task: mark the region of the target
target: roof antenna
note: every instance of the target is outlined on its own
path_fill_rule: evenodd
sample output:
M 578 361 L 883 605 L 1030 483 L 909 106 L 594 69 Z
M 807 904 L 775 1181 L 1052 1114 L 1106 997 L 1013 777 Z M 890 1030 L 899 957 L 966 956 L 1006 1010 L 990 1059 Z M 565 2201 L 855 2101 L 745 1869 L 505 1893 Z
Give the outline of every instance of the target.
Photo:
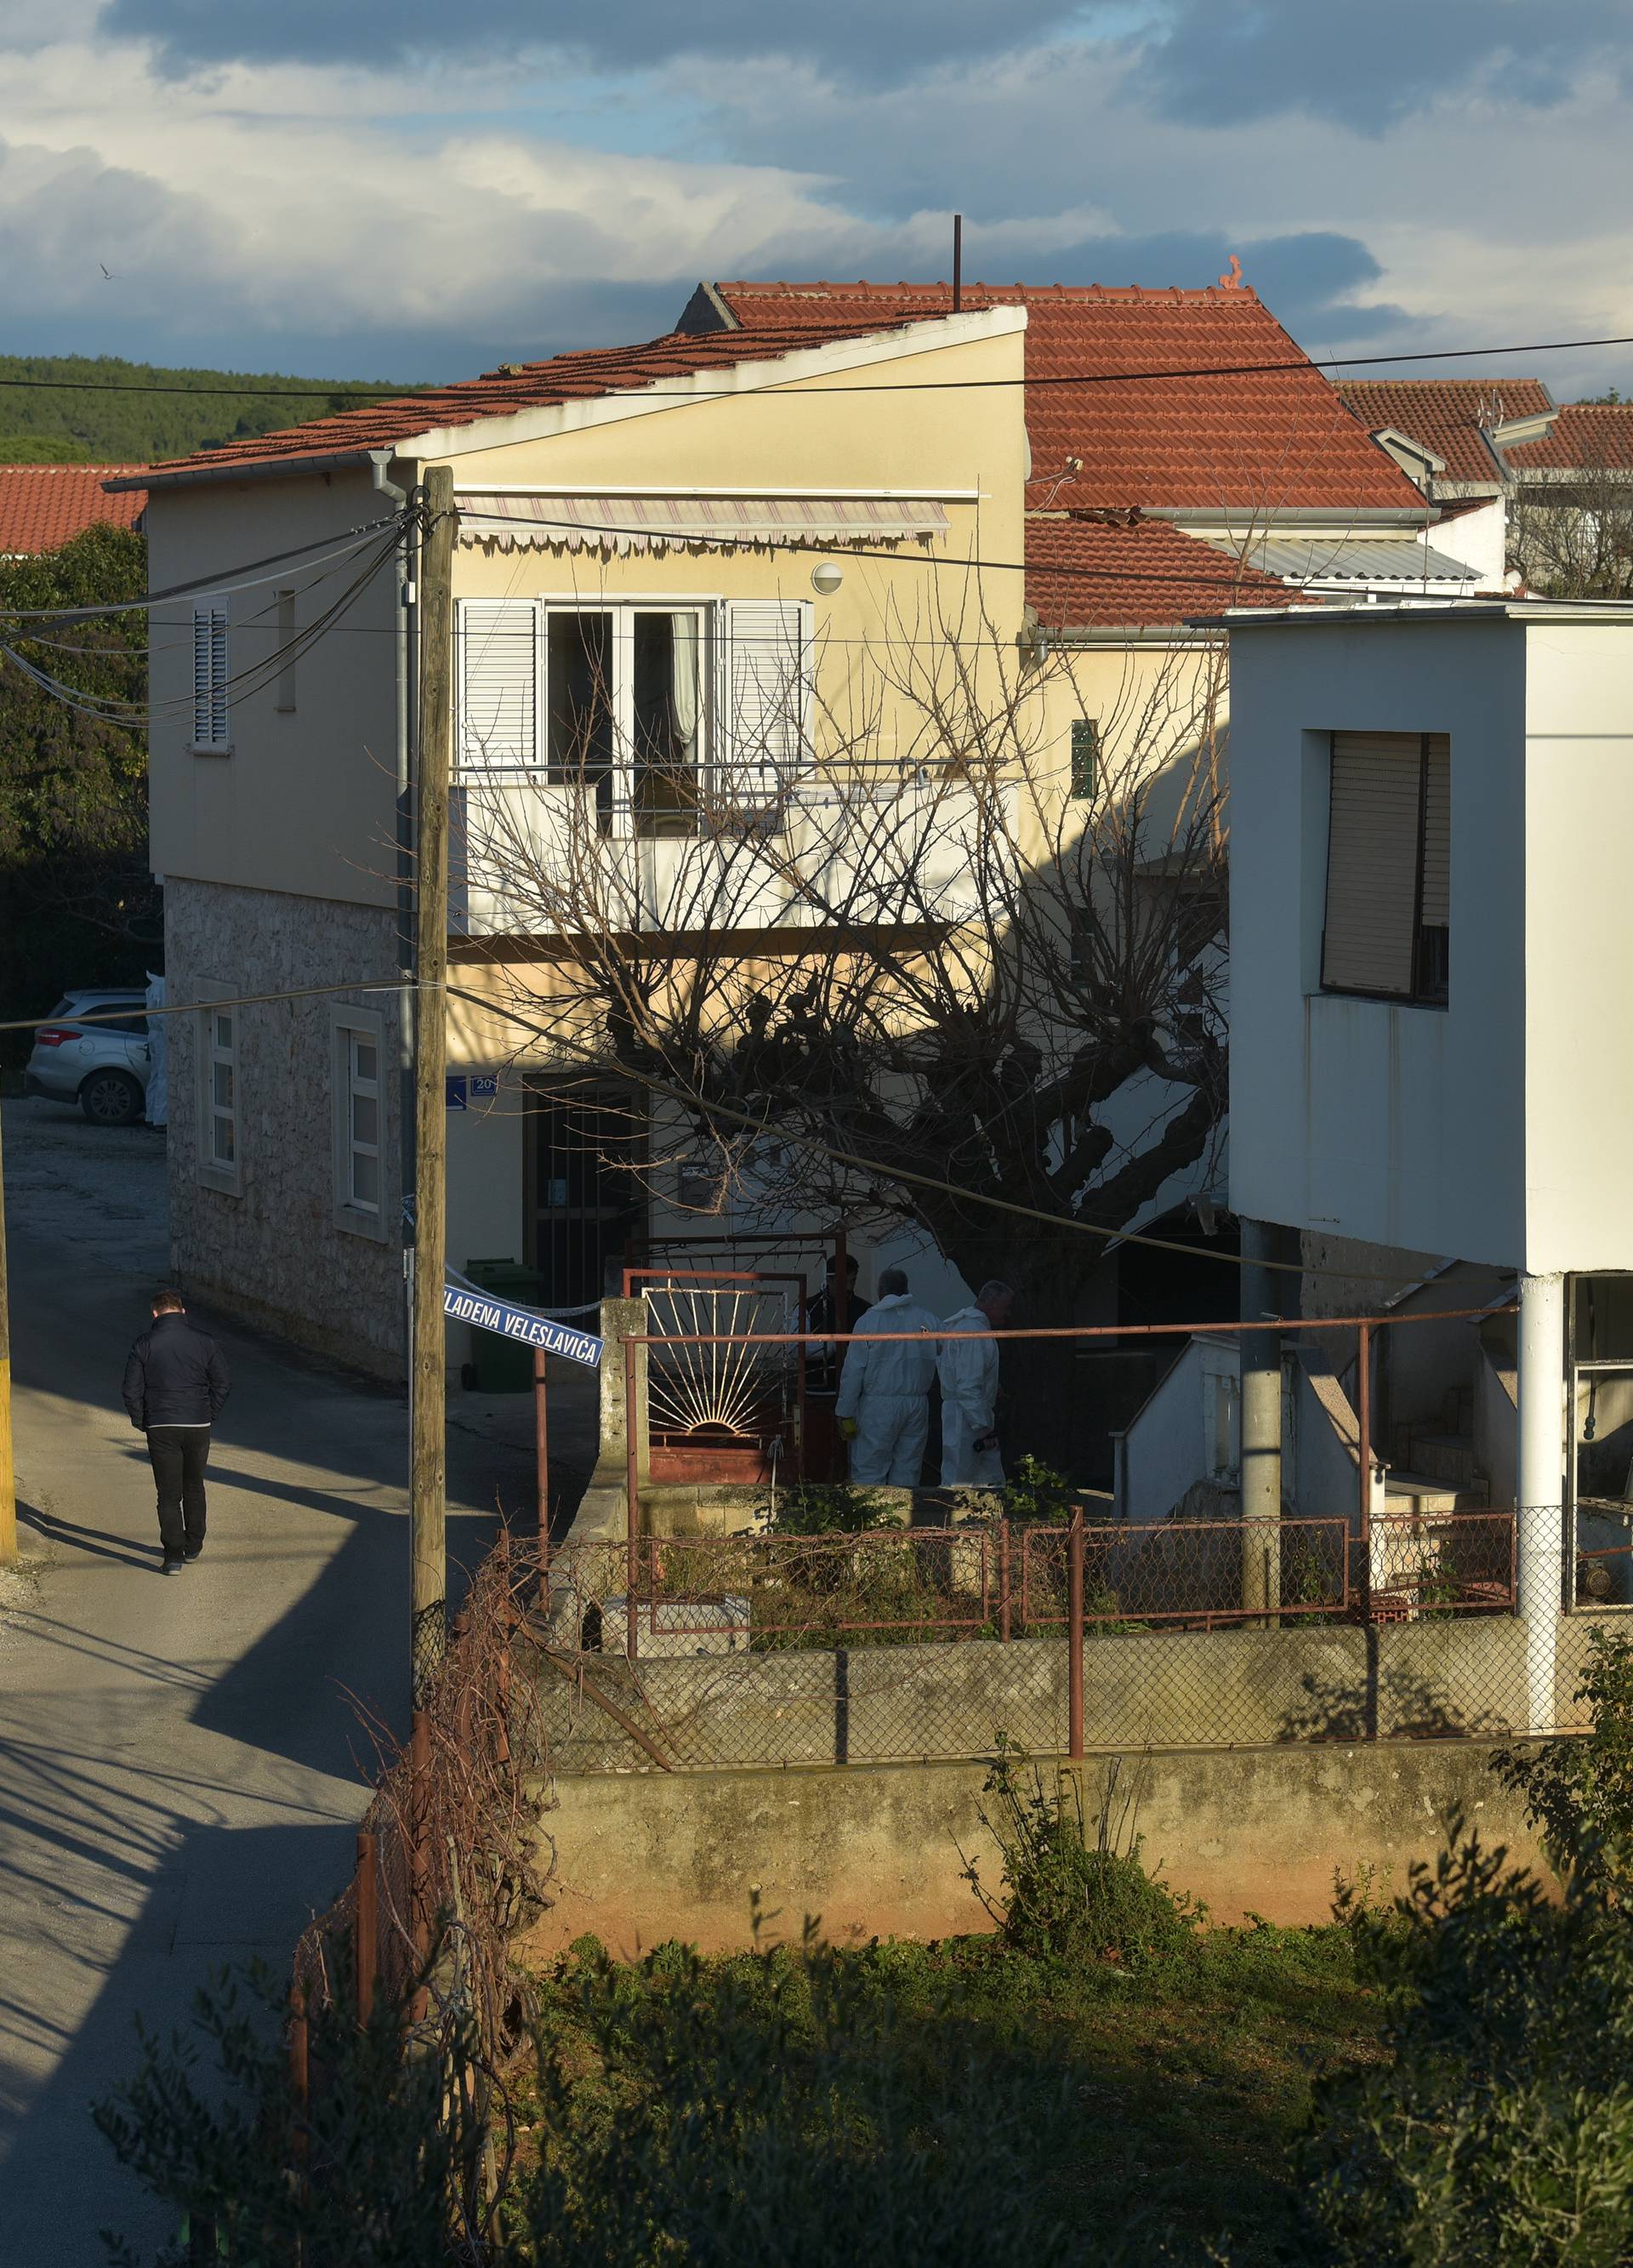
M 956 314 L 961 311 L 961 255 L 962 215 L 956 212 L 953 216 L 952 312 Z

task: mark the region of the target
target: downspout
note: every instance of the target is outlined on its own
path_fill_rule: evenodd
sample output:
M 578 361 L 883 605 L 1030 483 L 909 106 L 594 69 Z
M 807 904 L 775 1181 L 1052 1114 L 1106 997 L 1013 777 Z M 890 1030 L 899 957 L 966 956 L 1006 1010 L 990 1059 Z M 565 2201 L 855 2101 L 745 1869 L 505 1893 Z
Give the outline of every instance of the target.
M 395 681 L 394 767 L 396 961 L 403 983 L 399 998 L 398 1121 L 404 1289 L 404 1373 L 411 1380 L 408 1336 L 412 1292 L 412 1203 L 416 1183 L 414 1060 L 416 1024 L 415 961 L 413 731 L 416 612 L 416 525 L 406 517 L 397 541 L 397 603 L 394 642 Z M 371 453 L 373 487 L 406 514 L 416 490 L 397 484 L 388 475 L 394 453 L 383 449 Z

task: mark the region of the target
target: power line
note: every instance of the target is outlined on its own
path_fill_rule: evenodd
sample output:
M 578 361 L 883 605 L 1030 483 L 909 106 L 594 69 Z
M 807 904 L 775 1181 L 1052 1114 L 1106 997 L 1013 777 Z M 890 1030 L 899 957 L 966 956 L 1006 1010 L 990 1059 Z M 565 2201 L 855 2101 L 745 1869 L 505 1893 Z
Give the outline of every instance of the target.
M 17 622 L 36 620 L 63 622 L 89 621 L 118 614 L 146 611 L 172 600 L 200 595 L 224 595 L 275 579 L 258 571 L 318 553 L 336 557 L 360 548 L 377 532 L 399 532 L 413 515 L 405 510 L 386 519 L 363 523 L 337 537 L 330 534 L 296 547 L 217 571 L 212 577 L 176 585 L 135 598 L 65 608 L 26 608 L 0 607 L 0 621 Z
M 1342 357 L 1303 355 L 1295 358 L 1130 371 L 1053 373 L 1012 379 L 918 380 L 895 385 L 868 381 L 821 387 L 820 394 L 962 390 L 1122 384 L 1304 371 L 1361 368 L 1633 346 L 1633 334 Z M 102 393 L 244 397 L 273 400 L 351 400 L 364 408 L 376 401 L 427 400 L 476 381 L 459 380 L 418 387 L 357 383 L 270 387 L 222 386 L 188 387 L 158 382 L 51 379 L 0 376 L 0 388 Z M 711 394 L 700 389 L 647 387 L 637 383 L 607 392 L 639 392 L 644 397 L 682 401 L 739 397 L 736 388 Z M 948 311 L 928 309 L 894 317 L 880 311 L 879 331 L 944 316 Z M 865 333 L 819 336 L 803 343 L 811 346 L 842 344 Z M 754 332 L 710 334 L 754 342 Z M 1000 301 L 994 306 L 1028 303 Z

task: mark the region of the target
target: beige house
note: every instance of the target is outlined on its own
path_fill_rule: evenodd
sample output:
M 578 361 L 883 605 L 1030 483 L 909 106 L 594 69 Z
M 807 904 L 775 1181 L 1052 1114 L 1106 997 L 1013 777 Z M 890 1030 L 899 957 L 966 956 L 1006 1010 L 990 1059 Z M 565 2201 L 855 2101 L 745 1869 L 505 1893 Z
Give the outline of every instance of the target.
M 388 1374 L 401 1368 L 404 1031 L 399 994 L 412 882 L 405 817 L 413 769 L 415 548 L 402 511 L 428 466 L 452 468 L 456 504 L 455 1000 L 450 1022 L 449 1258 L 456 1268 L 500 1259 L 536 1269 L 550 1305 L 593 1300 L 633 1232 L 689 1200 L 683 1145 L 651 1174 L 656 1112 L 585 1072 L 598 1035 L 578 979 L 583 937 L 661 945 L 671 990 L 726 938 L 740 964 L 783 968 L 839 930 L 901 951 L 990 909 L 993 811 L 1017 869 L 1085 816 L 1120 762 L 1184 777 L 1223 719 L 1221 645 L 1186 617 L 1377 590 L 1473 588 L 1471 570 L 1432 542 L 1423 499 L 1246 288 L 1199 292 L 1030 291 L 786 285 L 700 287 L 675 333 L 644 347 L 562 356 L 149 469 L 151 577 L 180 635 L 156 642 L 152 676 L 152 858 L 166 889 L 167 978 L 176 999 L 312 993 L 202 1014 L 175 1035 L 170 1153 L 177 1267 L 271 1324 Z M 1150 1219 L 1223 1182 L 1217 1144 L 1150 1196 Z M 1129 1082 L 1127 1139 L 1173 1106 L 1150 1082 Z M 641 1174 L 619 1167 L 620 1140 L 643 1149 Z

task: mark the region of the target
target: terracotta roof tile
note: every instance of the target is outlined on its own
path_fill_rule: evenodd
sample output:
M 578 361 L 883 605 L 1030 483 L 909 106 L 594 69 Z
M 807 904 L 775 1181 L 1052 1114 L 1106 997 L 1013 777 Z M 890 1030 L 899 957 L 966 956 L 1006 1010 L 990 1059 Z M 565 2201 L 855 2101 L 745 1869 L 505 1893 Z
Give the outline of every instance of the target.
M 1550 431 L 1535 440 L 1514 446 L 1504 453 L 1513 468 L 1558 471 L 1633 468 L 1633 404 L 1563 404 Z
M 81 465 L 0 465 L 0 556 L 42 553 L 58 549 L 87 528 L 97 525 L 135 526 L 147 501 L 141 489 L 107 495 L 102 483 L 113 477 L 129 478 L 145 469 L 139 466 Z
M 1331 386 L 1247 286 L 1197 290 L 971 284 L 962 290 L 965 310 L 1016 303 L 1026 306 L 1027 422 L 1033 456 L 1033 496 L 1068 505 L 1218 508 L 1409 508 L 1417 500 L 1414 486 L 1350 414 Z M 717 283 L 716 296 L 746 326 L 776 320 L 945 316 L 952 311 L 950 285 Z M 1208 375 L 1221 365 L 1285 362 L 1284 370 Z M 1082 472 L 1057 487 L 1070 457 L 1082 459 Z M 1131 382 L 1070 385 L 1079 373 Z M 1195 375 L 1144 380 L 1143 372 L 1176 370 Z
M 478 378 L 405 396 L 364 404 L 297 425 L 152 467 L 156 484 L 169 476 L 364 453 L 430 430 L 473 423 L 481 419 L 642 387 L 891 328 L 905 319 L 887 314 L 838 318 L 814 314 L 759 324 L 749 331 L 667 335 L 644 344 L 570 352 L 533 364 L 505 364 Z
M 1336 390 L 1371 433 L 1390 427 L 1428 447 L 1445 460 L 1446 479 L 1495 485 L 1501 478 L 1501 469 L 1482 436 L 1482 426 L 1493 426 L 1507 419 L 1546 414 L 1553 406 L 1544 386 L 1535 379 L 1482 377 L 1475 379 L 1338 380 Z
M 1233 560 L 1208 543 L 1183 534 L 1166 522 L 1153 520 L 1122 525 L 1075 516 L 1030 519 L 1026 527 L 1026 598 L 1047 629 L 1154 627 L 1237 606 L 1291 606 L 1311 602 L 1280 579 Z

